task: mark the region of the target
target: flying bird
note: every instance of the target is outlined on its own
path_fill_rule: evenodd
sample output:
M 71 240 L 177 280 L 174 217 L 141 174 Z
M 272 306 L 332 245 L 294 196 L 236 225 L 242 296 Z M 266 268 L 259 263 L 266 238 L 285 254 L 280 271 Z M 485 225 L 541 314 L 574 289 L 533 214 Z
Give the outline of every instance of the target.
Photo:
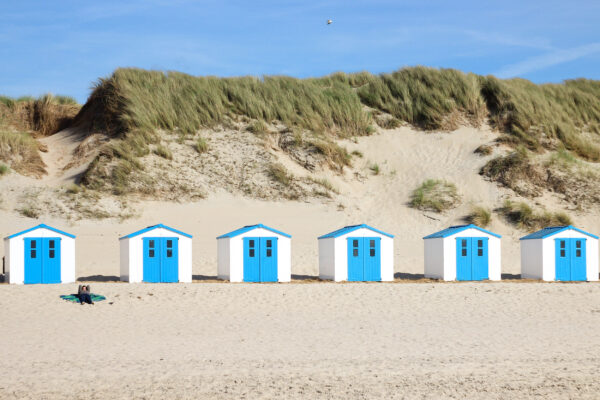
M 327 25 L 333 24 L 331 23 L 333 22 L 332 19 L 328 19 L 327 21 Z

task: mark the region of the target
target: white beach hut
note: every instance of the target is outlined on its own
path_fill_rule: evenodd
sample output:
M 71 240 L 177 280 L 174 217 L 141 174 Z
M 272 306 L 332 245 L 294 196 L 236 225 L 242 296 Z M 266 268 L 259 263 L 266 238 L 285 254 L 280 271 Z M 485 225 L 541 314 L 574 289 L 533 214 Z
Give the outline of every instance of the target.
M 218 257 L 218 278 L 232 282 L 289 282 L 291 278 L 291 236 L 262 224 L 246 226 L 226 234 L 217 237 Z
M 451 227 L 424 237 L 424 263 L 425 277 L 449 281 L 456 280 L 463 281 L 488 280 L 501 280 L 501 236 L 471 224 Z
M 75 281 L 75 236 L 44 224 L 34 227 L 4 238 L 5 258 L 5 271 L 8 283 L 17 284 L 33 284 L 42 283 L 46 284 L 57 283 L 71 283 Z
M 192 282 L 192 236 L 188 234 L 159 223 L 120 238 L 120 281 L 136 282 Z
M 521 274 L 523 278 L 541 279 L 547 281 L 597 281 L 599 277 L 598 242 L 598 236 L 589 233 L 569 225 L 567 226 L 548 227 L 521 238 Z
M 394 254 L 393 235 L 384 232 L 364 224 L 360 225 L 347 226 L 322 236 L 318 238 L 319 250 L 319 278 L 337 281 L 393 281 L 394 275 Z

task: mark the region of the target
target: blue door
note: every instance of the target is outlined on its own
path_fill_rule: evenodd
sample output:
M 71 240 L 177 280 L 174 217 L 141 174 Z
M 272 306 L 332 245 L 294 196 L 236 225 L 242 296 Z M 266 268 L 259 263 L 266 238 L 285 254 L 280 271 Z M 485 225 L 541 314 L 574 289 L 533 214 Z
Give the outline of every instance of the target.
M 277 259 L 277 237 L 260 237 L 260 282 L 275 282 L 278 280 Z
M 381 238 L 367 237 L 363 238 L 364 256 L 364 281 L 381 281 L 381 261 L 380 244 Z
M 42 241 L 43 256 L 42 261 L 42 283 L 61 283 L 61 253 L 60 238 L 44 238 Z
M 555 266 L 556 280 L 563 281 L 584 281 L 587 279 L 586 266 L 586 244 L 585 239 L 555 239 Z
M 161 238 L 161 282 L 179 282 L 178 269 L 178 240 L 176 237 L 168 238 Z
M 143 262 L 143 281 L 152 283 L 165 282 L 178 282 L 178 238 L 174 237 L 149 237 L 143 239 L 143 249 L 144 253 Z
M 471 244 L 473 249 L 472 254 L 472 280 L 484 280 L 489 279 L 489 272 L 488 263 L 489 259 L 488 254 L 488 238 L 471 238 Z
M 243 278 L 244 282 L 275 282 L 278 280 L 277 243 L 277 237 L 249 237 L 243 238 L 244 250 Z
M 24 284 L 35 284 L 42 283 L 42 261 L 43 255 L 42 244 L 43 238 L 25 238 L 25 245 Z
M 456 238 L 456 279 L 460 281 L 479 280 L 489 279 L 488 238 L 482 237 L 474 237 L 460 238 Z
M 348 272 L 348 281 L 381 281 L 381 256 L 380 247 L 381 239 L 376 237 L 348 237 L 347 242 Z
M 586 263 L 586 243 L 585 239 L 571 239 L 571 280 L 576 281 L 583 281 L 587 280 Z
M 348 281 L 364 281 L 364 263 L 363 238 L 357 237 L 349 237 L 347 240 L 348 264 Z
M 59 237 L 52 238 L 28 238 L 24 239 L 25 250 L 24 265 L 24 284 L 49 283 L 61 283 L 61 242 Z
M 260 238 L 255 237 L 255 238 L 243 238 L 244 246 L 243 275 L 244 282 L 260 282 L 260 254 L 259 250 L 260 244 Z

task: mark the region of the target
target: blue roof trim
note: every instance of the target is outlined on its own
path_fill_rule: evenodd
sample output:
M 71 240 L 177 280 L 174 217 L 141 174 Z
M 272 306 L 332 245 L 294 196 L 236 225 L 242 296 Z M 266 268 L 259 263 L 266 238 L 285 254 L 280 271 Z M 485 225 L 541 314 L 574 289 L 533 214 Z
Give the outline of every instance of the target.
M 217 237 L 217 239 L 226 238 L 231 238 L 252 230 L 259 228 L 262 228 L 291 239 L 292 236 L 283 232 L 277 230 L 267 226 L 263 224 L 256 224 L 254 225 L 248 225 L 233 231 Z
M 134 237 L 144 233 L 158 228 L 162 228 L 192 239 L 192 235 L 183 232 L 165 225 L 163 224 L 158 224 L 156 225 L 150 226 L 125 236 L 122 237 L 118 240 Z
M 448 228 L 424 237 L 422 239 L 443 238 L 448 237 L 468 229 L 476 229 L 482 232 L 489 234 L 498 238 L 501 238 L 501 235 L 492 232 L 484 229 L 473 224 L 464 225 L 452 226 Z
M 596 239 L 599 239 L 599 237 L 595 235 L 588 232 L 582 230 L 571 225 L 563 226 L 547 227 L 535 232 L 520 238 L 520 240 L 543 239 L 549 237 L 566 230 L 574 230 L 578 232 Z
M 377 229 L 365 224 L 361 224 L 359 225 L 355 225 L 347 226 L 319 237 L 317 239 L 331 238 L 335 238 L 343 235 L 349 233 L 358 229 L 365 228 L 378 233 L 389 237 L 394 239 L 394 235 L 387 233 Z
M 15 237 L 19 236 L 37 229 L 43 229 L 41 228 L 47 229 L 66 236 L 72 238 L 76 238 L 76 236 L 44 224 L 40 224 L 38 225 L 33 227 L 6 237 L 5 239 L 11 239 Z

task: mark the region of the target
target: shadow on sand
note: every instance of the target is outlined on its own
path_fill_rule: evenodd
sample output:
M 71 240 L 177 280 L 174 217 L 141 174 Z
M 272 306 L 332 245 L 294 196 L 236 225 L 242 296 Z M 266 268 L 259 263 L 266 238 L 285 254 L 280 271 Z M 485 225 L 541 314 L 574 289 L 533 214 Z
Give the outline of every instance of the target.
M 401 273 L 400 273 L 395 273 L 394 276 L 395 279 L 406 280 L 413 280 L 413 281 L 425 279 L 424 274 Z
M 78 282 L 120 282 L 120 277 L 118 276 L 106 275 L 93 275 L 89 276 L 76 278 Z

